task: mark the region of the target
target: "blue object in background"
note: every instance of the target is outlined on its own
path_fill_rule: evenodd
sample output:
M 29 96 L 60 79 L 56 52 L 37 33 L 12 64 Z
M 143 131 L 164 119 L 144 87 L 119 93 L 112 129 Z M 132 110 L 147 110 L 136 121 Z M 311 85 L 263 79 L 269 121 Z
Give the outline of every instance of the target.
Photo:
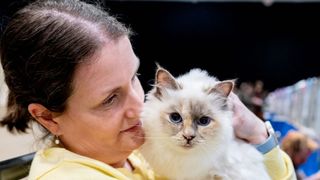
M 308 158 L 306 162 L 299 166 L 299 170 L 303 171 L 306 176 L 310 176 L 315 173 L 319 171 L 320 167 L 320 149 L 318 149 L 312 153 Z
M 269 121 L 271 121 L 270 122 L 274 129 L 277 135 L 279 143 L 280 142 L 283 141 L 282 140 L 290 130 L 298 131 L 298 129 L 287 121 L 286 121 L 282 119 L 277 119 L 275 115 L 272 115 L 265 119 Z M 308 158 L 306 162 L 301 165 L 300 165 L 298 169 L 303 172 L 306 176 L 310 176 L 316 173 L 320 170 L 320 149 L 319 149 L 315 151 L 308 157 Z
M 294 126 L 286 121 L 282 120 L 271 119 L 267 119 L 269 120 L 277 135 L 278 141 L 281 142 L 282 140 L 290 130 L 294 130 L 297 131 L 298 129 Z

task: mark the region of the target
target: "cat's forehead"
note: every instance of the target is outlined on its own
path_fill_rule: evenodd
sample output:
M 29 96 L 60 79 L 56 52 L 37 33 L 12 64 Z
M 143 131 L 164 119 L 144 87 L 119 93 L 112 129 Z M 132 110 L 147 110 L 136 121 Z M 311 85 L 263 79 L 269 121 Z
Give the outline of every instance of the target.
M 205 95 L 207 94 L 194 93 L 191 95 L 192 92 L 188 93 L 178 93 L 175 95 L 170 97 L 172 98 L 169 104 L 169 102 L 168 101 L 169 107 L 170 109 L 174 109 L 179 112 L 183 113 L 184 112 L 189 114 L 198 115 L 211 115 L 226 109 L 225 106 L 225 99 L 223 99 L 217 94 Z

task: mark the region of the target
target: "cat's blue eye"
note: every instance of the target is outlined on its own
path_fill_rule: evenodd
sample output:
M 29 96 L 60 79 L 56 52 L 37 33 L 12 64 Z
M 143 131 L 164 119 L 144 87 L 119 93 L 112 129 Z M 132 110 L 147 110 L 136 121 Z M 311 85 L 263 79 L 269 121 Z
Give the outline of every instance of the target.
M 208 126 L 206 125 L 210 124 L 211 120 L 212 119 L 206 116 L 202 116 L 204 117 L 199 118 L 197 122 L 197 124 L 203 126 Z
M 182 118 L 179 113 L 173 112 L 175 113 L 171 113 L 169 116 L 170 121 L 177 124 L 182 122 Z

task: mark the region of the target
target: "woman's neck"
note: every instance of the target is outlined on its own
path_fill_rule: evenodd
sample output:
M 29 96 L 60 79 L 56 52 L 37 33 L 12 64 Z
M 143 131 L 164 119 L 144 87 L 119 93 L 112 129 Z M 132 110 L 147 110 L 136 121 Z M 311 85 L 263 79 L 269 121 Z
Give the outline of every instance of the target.
M 133 171 L 134 168 L 133 167 L 129 160 L 127 159 L 124 165 L 124 168 L 130 171 Z
M 125 160 L 120 162 L 119 162 L 115 164 L 111 164 L 112 167 L 117 168 L 124 168 L 130 171 L 134 170 L 133 169 L 133 166 L 132 165 L 128 159 Z

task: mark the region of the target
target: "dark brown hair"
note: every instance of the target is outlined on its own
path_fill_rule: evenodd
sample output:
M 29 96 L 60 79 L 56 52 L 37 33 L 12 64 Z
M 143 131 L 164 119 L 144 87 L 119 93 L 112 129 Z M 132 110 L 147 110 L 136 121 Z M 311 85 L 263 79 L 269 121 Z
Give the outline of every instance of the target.
M 5 81 L 9 87 L 8 108 L 7 113 L 1 122 L 1 126 L 6 126 L 11 131 L 25 132 L 32 117 L 27 110 L 30 103 L 37 103 L 41 104 L 51 111 L 56 112 L 63 112 L 66 107 L 66 102 L 72 91 L 72 82 L 74 73 L 77 65 L 89 58 L 100 48 L 105 39 L 117 40 L 120 36 L 129 36 L 130 30 L 106 12 L 96 6 L 76 0 L 48 0 L 46 1 L 37 1 L 25 7 L 16 13 L 12 18 L 4 32 L 1 39 L 1 61 L 5 76 Z

